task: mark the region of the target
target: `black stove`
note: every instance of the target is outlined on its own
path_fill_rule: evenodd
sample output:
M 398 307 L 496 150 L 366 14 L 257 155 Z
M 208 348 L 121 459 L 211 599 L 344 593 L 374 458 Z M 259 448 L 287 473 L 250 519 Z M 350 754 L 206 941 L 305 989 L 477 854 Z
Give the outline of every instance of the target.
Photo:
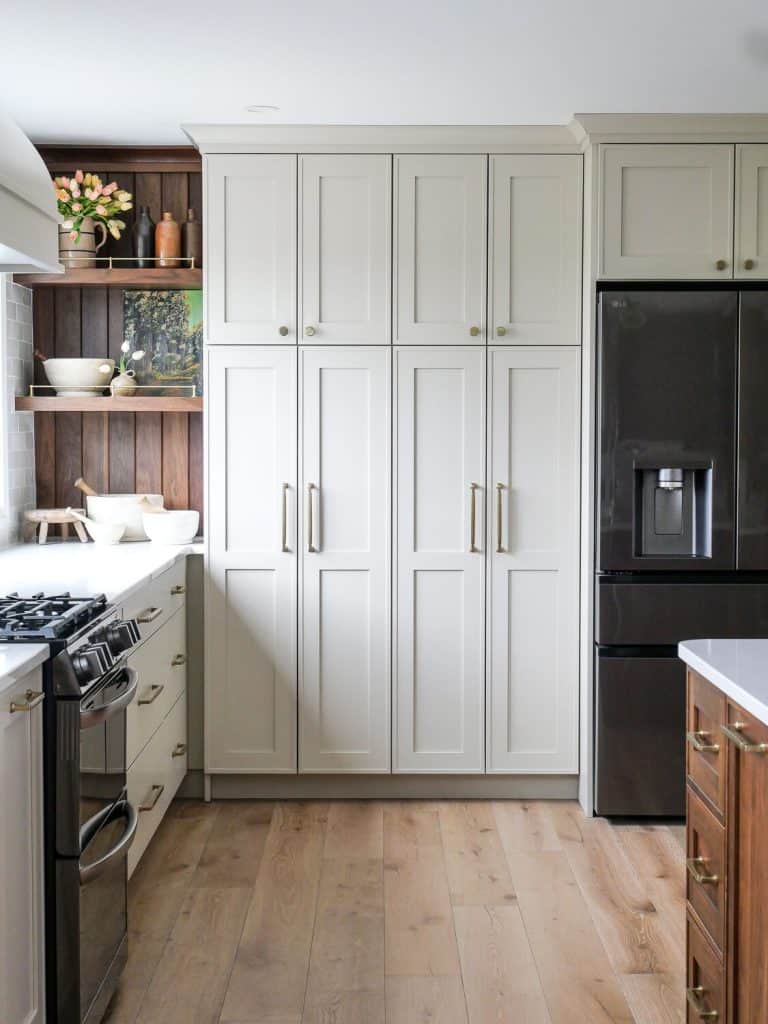
M 0 598 L 0 642 L 44 642 L 69 639 L 79 632 L 84 626 L 98 618 L 107 610 L 106 596 L 102 595 L 90 598 L 74 598 L 68 593 L 52 596 L 37 593 L 29 597 L 20 597 L 17 592 Z

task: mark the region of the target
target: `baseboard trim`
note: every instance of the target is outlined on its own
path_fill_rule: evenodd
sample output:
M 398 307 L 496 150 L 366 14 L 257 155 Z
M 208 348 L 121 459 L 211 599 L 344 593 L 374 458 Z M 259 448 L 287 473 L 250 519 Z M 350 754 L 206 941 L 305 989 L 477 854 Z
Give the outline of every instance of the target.
M 212 799 L 540 799 L 578 799 L 578 775 L 485 775 L 472 776 L 444 775 L 241 775 L 210 774 Z M 205 775 L 200 771 L 189 771 L 178 792 L 177 797 L 203 799 Z

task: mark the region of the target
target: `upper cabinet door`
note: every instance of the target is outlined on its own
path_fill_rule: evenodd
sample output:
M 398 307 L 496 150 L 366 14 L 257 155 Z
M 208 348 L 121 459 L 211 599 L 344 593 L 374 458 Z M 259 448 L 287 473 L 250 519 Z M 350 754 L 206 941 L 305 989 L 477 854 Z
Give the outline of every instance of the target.
M 743 279 L 765 279 L 768 275 L 768 145 L 745 144 L 736 146 L 736 204 L 735 277 Z
M 480 155 L 405 155 L 395 157 L 396 177 L 396 257 L 395 342 L 412 344 L 484 344 L 486 339 L 485 308 L 487 191 L 487 157 Z
M 390 767 L 390 555 L 391 349 L 359 347 L 351 348 L 302 347 L 300 351 L 300 413 L 302 505 L 300 532 L 299 766 L 301 772 L 388 772 Z
M 304 342 L 327 344 L 389 344 L 391 340 L 391 157 L 387 155 L 310 155 L 300 157 L 300 311 L 299 322 Z
M 490 329 L 496 342 L 503 344 L 580 344 L 582 221 L 582 157 L 574 155 L 517 155 L 490 157 L 490 180 L 491 204 L 489 249 Z
M 206 339 L 208 344 L 245 343 L 296 344 L 296 217 L 297 157 L 292 155 L 258 155 L 214 155 L 206 158 L 206 210 L 205 225 L 207 248 L 205 267 Z
M 733 198 L 734 147 L 730 145 L 634 145 L 605 145 L 601 151 L 602 167 L 600 218 L 601 251 L 599 277 L 625 279 L 726 279 L 732 278 Z

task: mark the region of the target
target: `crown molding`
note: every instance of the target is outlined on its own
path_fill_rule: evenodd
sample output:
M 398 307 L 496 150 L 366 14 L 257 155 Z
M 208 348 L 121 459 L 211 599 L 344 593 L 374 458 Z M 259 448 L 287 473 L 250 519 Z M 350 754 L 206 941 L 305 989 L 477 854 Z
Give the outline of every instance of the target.
M 592 114 L 580 113 L 575 115 L 569 126 L 575 140 L 584 148 L 590 144 L 613 143 L 713 143 L 768 142 L 768 114 Z
M 181 128 L 202 154 L 225 153 L 313 152 L 428 153 L 578 153 L 581 145 L 569 125 L 474 125 L 468 126 L 432 125 L 321 125 L 183 124 Z

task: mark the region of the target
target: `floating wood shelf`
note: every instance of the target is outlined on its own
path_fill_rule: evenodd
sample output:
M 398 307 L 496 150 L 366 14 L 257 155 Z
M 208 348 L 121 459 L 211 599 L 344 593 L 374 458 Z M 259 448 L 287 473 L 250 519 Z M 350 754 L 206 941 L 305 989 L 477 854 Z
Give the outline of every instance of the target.
M 200 396 L 194 397 L 181 397 L 177 396 L 159 397 L 133 396 L 109 397 L 95 396 L 91 397 L 39 396 L 15 396 L 15 411 L 56 412 L 170 412 L 189 413 L 202 412 L 204 399 Z
M 100 267 L 87 269 L 70 269 L 61 274 L 23 274 L 13 276 L 16 282 L 25 286 L 87 287 L 92 286 L 145 289 L 200 289 L 202 285 L 202 273 L 201 269 L 179 268 L 155 268 L 141 269 L 137 268 Z

